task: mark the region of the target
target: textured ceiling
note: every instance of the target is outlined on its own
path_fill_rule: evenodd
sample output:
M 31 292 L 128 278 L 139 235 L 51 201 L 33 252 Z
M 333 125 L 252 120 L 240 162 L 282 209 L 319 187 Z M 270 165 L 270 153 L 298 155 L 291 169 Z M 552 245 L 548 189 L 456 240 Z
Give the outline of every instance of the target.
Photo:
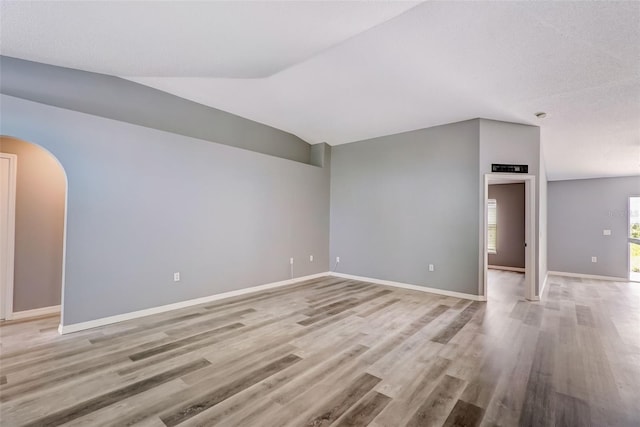
M 187 13 L 194 5 L 172 2 L 171 11 L 157 2 L 142 2 L 155 11 L 140 19 L 142 5 L 123 2 L 105 25 L 101 24 L 106 6 L 72 8 L 55 2 L 35 7 L 3 4 L 2 53 L 11 56 L 122 76 L 159 89 L 289 131 L 310 142 L 326 142 L 333 145 L 478 117 L 540 125 L 549 178 L 561 179 L 640 174 L 640 2 L 429 2 L 418 5 L 395 2 L 266 2 L 226 4 L 208 17 L 205 10 Z M 170 14 L 173 19 L 169 36 L 148 37 Z M 222 23 L 213 31 L 194 36 L 191 28 L 207 27 L 202 22 Z M 533 113 L 546 111 L 549 117 L 539 121 Z M 111 46 L 111 50 L 91 50 L 91 46 Z M 70 34 L 86 41 L 70 42 Z

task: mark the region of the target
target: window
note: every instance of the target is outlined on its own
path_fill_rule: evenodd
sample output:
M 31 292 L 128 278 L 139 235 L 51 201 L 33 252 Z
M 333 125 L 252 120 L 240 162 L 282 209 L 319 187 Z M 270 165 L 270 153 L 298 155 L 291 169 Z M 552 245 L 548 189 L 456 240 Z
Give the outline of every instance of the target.
M 488 234 L 487 249 L 488 253 L 493 254 L 497 254 L 497 205 L 495 199 L 488 199 Z

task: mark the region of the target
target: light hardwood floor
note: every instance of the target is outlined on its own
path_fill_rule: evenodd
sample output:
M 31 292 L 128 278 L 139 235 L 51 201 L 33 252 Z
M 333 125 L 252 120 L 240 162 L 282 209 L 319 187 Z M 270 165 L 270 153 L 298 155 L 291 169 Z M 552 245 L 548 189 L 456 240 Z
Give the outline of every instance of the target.
M 0 422 L 3 426 L 50 426 L 64 424 L 78 426 L 285 426 L 481 426 L 639 426 L 640 418 L 640 284 L 551 277 L 542 304 L 523 300 L 522 276 L 518 273 L 491 271 L 488 304 L 334 278 L 325 278 L 64 336 L 57 336 L 55 317 L 1 325 Z

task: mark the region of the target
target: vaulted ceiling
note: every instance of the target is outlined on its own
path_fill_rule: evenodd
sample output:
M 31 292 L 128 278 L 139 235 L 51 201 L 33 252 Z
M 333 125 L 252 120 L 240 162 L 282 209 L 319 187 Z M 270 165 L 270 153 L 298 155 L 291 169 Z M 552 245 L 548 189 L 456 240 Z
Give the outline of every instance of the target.
M 333 145 L 479 117 L 541 126 L 543 149 L 550 179 L 561 179 L 640 174 L 640 3 L 636 2 L 237 2 L 65 2 L 2 1 L 2 55 L 116 75 L 294 133 L 311 143 L 326 142 Z M 548 117 L 540 120 L 533 114 L 545 111 Z

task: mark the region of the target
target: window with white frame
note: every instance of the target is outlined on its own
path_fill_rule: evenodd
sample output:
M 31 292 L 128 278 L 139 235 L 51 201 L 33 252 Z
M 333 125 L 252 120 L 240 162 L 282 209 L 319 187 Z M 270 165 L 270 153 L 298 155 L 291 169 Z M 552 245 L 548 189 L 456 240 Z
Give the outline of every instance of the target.
M 488 228 L 487 249 L 488 253 L 493 254 L 497 254 L 497 204 L 495 199 L 488 199 L 488 216 L 487 220 Z

